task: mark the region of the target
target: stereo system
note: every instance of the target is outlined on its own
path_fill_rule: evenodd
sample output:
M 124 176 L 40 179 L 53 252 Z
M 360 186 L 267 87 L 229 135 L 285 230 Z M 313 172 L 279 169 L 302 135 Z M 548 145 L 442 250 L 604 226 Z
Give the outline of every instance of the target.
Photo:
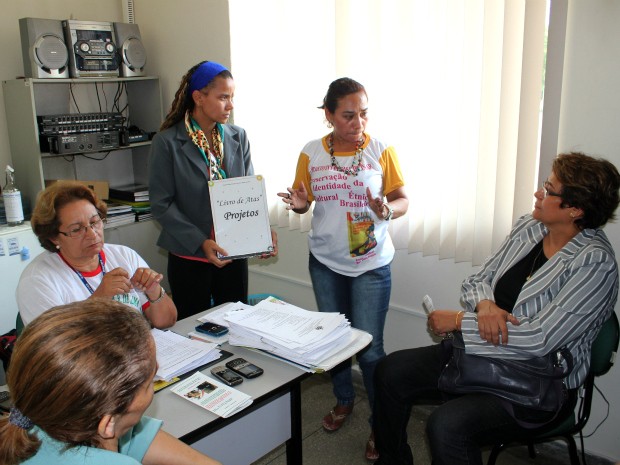
M 35 78 L 69 78 L 69 54 L 64 39 L 63 27 L 60 20 L 29 18 L 20 18 L 19 23 L 25 76 Z
M 25 77 L 38 78 L 63 78 L 116 77 L 136 77 L 145 75 L 146 51 L 142 43 L 138 25 L 134 24 L 72 20 L 59 20 L 32 18 L 21 18 L 19 21 Z
M 117 48 L 113 40 L 113 28 L 112 23 L 72 20 L 66 20 L 62 22 L 65 34 L 65 39 L 69 50 L 70 62 L 70 72 L 72 77 L 113 77 L 119 75 L 119 62 L 117 54 Z
M 146 51 L 142 43 L 139 28 L 137 24 L 117 23 L 114 23 L 115 37 L 121 64 L 121 74 L 125 77 L 145 76 Z
M 65 114 L 38 116 L 40 150 L 44 152 L 65 155 L 113 150 L 128 144 L 124 127 L 125 118 L 119 113 L 86 113 L 84 114 Z

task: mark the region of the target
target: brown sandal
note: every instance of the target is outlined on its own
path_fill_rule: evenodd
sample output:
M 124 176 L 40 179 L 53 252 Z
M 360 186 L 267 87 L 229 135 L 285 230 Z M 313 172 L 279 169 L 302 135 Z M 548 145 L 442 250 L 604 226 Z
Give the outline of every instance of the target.
M 341 428 L 342 425 L 348 416 L 352 413 L 353 405 L 336 405 L 323 419 L 322 424 L 324 429 L 331 432 L 336 431 Z
M 375 461 L 379 459 L 379 454 L 376 448 L 375 442 L 374 439 L 374 432 L 371 432 L 371 434 L 367 442 L 365 452 L 365 458 L 370 461 Z

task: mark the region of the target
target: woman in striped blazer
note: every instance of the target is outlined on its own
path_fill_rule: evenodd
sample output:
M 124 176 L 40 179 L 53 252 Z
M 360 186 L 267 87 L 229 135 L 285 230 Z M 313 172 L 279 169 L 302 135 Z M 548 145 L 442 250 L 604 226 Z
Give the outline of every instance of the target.
M 603 323 L 614 310 L 618 292 L 618 269 L 613 249 L 602 228 L 613 217 L 619 202 L 620 175 L 614 164 L 579 153 L 560 154 L 554 161 L 550 175 L 536 193 L 533 212 L 520 218 L 500 248 L 486 260 L 478 272 L 464 280 L 461 291 L 462 310 L 437 310 L 428 315 L 428 326 L 433 333 L 441 336 L 454 331 L 461 332 L 467 353 L 494 358 L 527 359 L 543 356 L 563 347 L 571 352 L 574 364 L 565 381 L 569 395 L 558 414 L 505 403 L 494 395 L 478 393 L 449 398 L 438 389 L 437 383 L 448 356 L 440 344 L 391 353 L 378 367 L 375 377 L 376 399 L 374 413 L 374 428 L 380 459 L 375 464 L 409 465 L 413 462 L 406 431 L 412 403 L 440 403 L 428 419 L 427 433 L 434 464 L 482 464 L 480 446 L 496 443 L 528 433 L 514 418 L 536 425 L 561 421 L 575 409 L 578 388 L 584 381 L 589 369 L 591 346 Z

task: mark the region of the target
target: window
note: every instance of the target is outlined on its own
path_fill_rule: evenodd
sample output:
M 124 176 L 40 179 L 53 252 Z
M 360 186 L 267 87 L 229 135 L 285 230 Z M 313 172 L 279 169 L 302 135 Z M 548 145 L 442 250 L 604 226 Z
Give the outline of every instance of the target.
M 346 75 L 364 84 L 369 96 L 370 121 L 367 132 L 395 147 L 406 178 L 410 205 L 408 215 L 392 224 L 392 236 L 397 248 L 478 264 L 503 240 L 516 218 L 531 209 L 537 176 L 548 4 L 546 0 L 319 0 L 308 1 L 266 0 L 258 2 L 231 0 L 231 61 L 237 87 L 235 120 L 249 132 L 256 172 L 265 175 L 272 204 L 272 224 L 309 230 L 310 215 L 288 214 L 274 194 L 292 183 L 299 151 L 306 142 L 328 133 L 322 110 L 318 110 L 330 81 Z

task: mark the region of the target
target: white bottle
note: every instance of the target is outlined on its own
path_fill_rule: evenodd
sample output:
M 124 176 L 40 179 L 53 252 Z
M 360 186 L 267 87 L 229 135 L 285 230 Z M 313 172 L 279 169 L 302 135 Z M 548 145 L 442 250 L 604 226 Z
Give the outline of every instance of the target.
M 20 192 L 15 185 L 14 176 L 14 169 L 9 165 L 7 165 L 6 172 L 6 184 L 2 194 L 4 202 L 6 217 L 8 226 L 16 226 L 23 223 L 24 219 L 21 196 Z

